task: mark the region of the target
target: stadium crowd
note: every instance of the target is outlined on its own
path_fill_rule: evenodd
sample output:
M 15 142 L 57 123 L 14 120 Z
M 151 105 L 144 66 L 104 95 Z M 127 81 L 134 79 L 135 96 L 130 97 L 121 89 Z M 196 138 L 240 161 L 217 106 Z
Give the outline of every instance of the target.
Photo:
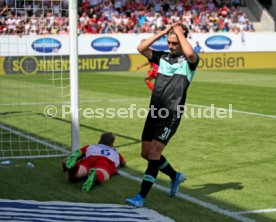
M 243 0 L 129 0 L 79 0 L 78 12 L 79 16 L 78 22 L 79 32 L 92 34 L 103 33 L 156 33 L 165 28 L 167 24 L 179 22 L 187 25 L 192 33 L 221 32 L 250 32 L 255 31 L 254 26 L 240 7 L 244 5 Z M 0 2 L 0 34 L 40 35 L 51 34 L 64 34 L 68 33 L 69 22 L 68 15 L 68 0 L 34 0 L 30 1 L 20 0 L 6 0 Z

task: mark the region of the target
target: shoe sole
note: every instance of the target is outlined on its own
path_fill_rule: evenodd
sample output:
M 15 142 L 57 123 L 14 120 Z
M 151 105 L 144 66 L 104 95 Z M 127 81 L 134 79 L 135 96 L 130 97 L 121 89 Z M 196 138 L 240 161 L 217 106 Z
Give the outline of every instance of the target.
M 144 206 L 142 205 L 137 205 L 139 206 L 132 204 L 134 203 L 129 202 L 126 200 L 127 205 L 133 208 L 141 208 Z
M 145 206 L 143 204 L 142 206 L 140 205 L 138 206 L 131 203 L 127 202 L 127 205 L 132 208 L 141 208 Z
M 76 164 L 77 160 L 73 159 L 68 159 L 68 161 L 66 161 L 65 165 L 67 169 L 69 169 L 73 168 Z

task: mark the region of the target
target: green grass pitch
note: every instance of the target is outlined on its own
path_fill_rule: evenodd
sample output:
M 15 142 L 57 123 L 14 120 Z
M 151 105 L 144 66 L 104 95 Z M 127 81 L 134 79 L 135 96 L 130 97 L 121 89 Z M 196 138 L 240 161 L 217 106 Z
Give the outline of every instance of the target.
M 212 105 L 228 109 L 230 103 L 234 111 L 231 118 L 183 118 L 178 130 L 166 148 L 164 153 L 167 158 L 176 169 L 187 174 L 188 180 L 181 186 L 180 191 L 193 197 L 231 212 L 272 209 L 276 209 L 276 82 L 276 70 L 247 70 L 243 71 L 198 71 L 188 91 L 187 102 L 187 113 Z M 117 176 L 107 183 L 97 186 L 89 194 L 81 192 L 81 183 L 69 184 L 66 179 L 66 175 L 61 172 L 60 163 L 63 157 L 55 158 L 33 159 L 35 168 L 30 169 L 26 168 L 26 163 L 30 160 L 14 160 L 14 164 L 9 166 L 0 166 L 0 175 L 1 181 L 0 198 L 43 200 L 58 200 L 78 202 L 101 203 L 113 203 L 124 204 L 124 199 L 139 191 L 140 184 L 127 178 Z M 30 103 L 19 110 L 12 106 L 0 106 L 0 124 L 12 125 L 14 129 L 18 128 L 40 138 L 46 138 L 51 143 L 70 148 L 70 131 L 69 116 L 62 118 L 59 104 L 57 118 L 46 118 L 43 114 L 46 103 L 57 102 L 63 100 L 57 97 L 54 102 L 52 97 L 56 92 L 47 92 L 48 86 L 52 84 L 51 74 L 27 76 L 23 75 L 8 75 L 0 77 L 0 83 L 1 103 L 7 104 L 13 102 L 12 98 L 20 96 L 22 101 Z M 150 91 L 143 82 L 145 72 L 117 72 L 115 73 L 81 73 L 79 80 L 80 109 L 111 108 L 128 108 L 132 103 L 138 108 L 147 108 L 149 104 Z M 136 114 L 131 118 L 85 118 L 81 110 L 80 123 L 81 145 L 96 143 L 102 131 L 114 131 L 117 135 L 117 147 L 127 160 L 127 166 L 124 170 L 132 175 L 142 177 L 147 164 L 140 156 L 140 137 L 145 119 L 138 118 Z M 179 222 L 186 221 L 210 221 L 225 222 L 235 220 L 179 198 L 170 198 L 166 193 L 153 189 L 150 193 L 144 206 L 153 209 Z M 250 213 L 242 215 L 257 221 L 276 221 L 276 212 L 261 213 Z M 1 141 L 3 147 L 3 141 L 14 141 L 19 146 L 18 136 L 11 134 L 7 136 L 2 128 Z M 169 179 L 160 172 L 156 183 L 169 187 Z M 31 104 L 35 93 L 41 98 L 41 104 Z M 48 130 L 40 130 L 46 124 Z M 20 94 L 17 86 L 22 86 Z M 38 154 L 43 152 L 37 147 Z M 36 111 L 32 112 L 35 105 Z

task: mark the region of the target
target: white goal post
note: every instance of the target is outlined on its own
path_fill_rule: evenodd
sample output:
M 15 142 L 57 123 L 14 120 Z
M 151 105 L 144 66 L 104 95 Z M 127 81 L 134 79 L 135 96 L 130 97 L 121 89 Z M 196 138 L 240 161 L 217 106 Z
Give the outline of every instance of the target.
M 70 43 L 70 76 L 71 98 L 71 138 L 72 150 L 76 150 L 79 149 L 80 144 L 79 125 L 79 95 L 78 88 L 79 90 L 78 75 L 78 20 L 77 16 L 78 4 L 78 0 L 71 0 L 70 2 L 69 11 Z

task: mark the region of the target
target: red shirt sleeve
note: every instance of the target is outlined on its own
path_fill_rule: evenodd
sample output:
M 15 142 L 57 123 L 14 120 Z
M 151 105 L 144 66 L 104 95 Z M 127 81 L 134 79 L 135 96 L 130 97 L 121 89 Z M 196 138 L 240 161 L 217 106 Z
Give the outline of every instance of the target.
M 86 151 L 89 146 L 90 145 L 85 145 L 87 146 L 82 147 L 80 150 L 83 156 L 84 154 L 85 156 Z

